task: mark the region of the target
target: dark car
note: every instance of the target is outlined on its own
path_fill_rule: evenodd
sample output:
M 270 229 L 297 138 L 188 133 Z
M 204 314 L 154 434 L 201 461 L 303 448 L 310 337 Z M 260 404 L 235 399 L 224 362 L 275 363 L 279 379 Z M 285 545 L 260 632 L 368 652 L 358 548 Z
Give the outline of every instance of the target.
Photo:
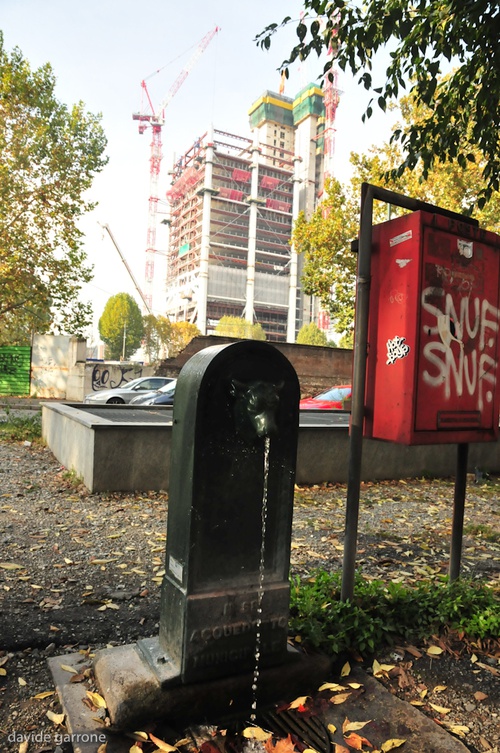
M 173 405 L 176 385 L 177 380 L 173 378 L 170 382 L 159 389 L 155 391 L 148 392 L 148 393 L 136 396 L 130 403 L 134 405 Z
M 307 410 L 316 410 L 321 409 L 325 410 L 338 409 L 343 409 L 344 405 L 344 401 L 351 399 L 352 389 L 351 385 L 339 385 L 331 388 L 324 392 L 312 397 L 304 399 L 300 401 L 300 409 Z

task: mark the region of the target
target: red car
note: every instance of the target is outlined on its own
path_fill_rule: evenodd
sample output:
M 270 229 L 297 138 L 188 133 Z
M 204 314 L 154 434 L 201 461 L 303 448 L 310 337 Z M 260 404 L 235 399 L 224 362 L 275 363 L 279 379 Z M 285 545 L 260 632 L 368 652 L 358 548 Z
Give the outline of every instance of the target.
M 305 398 L 300 401 L 300 409 L 314 410 L 321 409 L 325 410 L 338 409 L 343 409 L 343 404 L 345 400 L 351 400 L 352 389 L 350 385 L 339 385 L 331 388 L 315 396 L 309 398 Z

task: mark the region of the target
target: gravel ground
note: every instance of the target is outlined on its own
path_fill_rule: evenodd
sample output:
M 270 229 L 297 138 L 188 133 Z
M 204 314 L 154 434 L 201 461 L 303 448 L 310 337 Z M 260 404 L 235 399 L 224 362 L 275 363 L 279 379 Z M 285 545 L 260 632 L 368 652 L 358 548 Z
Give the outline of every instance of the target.
M 48 448 L 0 442 L 0 615 L 0 750 L 19 753 L 57 750 L 57 729 L 47 715 L 59 710 L 46 660 L 49 655 L 78 651 L 89 653 L 100 647 L 130 642 L 158 631 L 159 592 L 164 563 L 167 495 L 163 493 L 127 494 L 123 493 L 91 494 L 60 466 Z M 500 652 L 497 645 L 484 646 L 443 640 L 441 656 L 431 659 L 423 646 L 400 647 L 376 659 L 395 666 L 379 678 L 390 690 L 445 726 L 465 726 L 469 729 L 462 741 L 475 753 L 500 751 Z M 367 577 L 409 582 L 446 572 L 451 525 L 453 482 L 422 480 L 363 484 L 359 528 L 358 563 Z M 304 576 L 319 567 L 335 571 L 341 568 L 346 488 L 340 484 L 296 489 L 292 553 L 292 571 Z M 468 483 L 462 572 L 500 589 L 500 480 L 492 478 L 476 484 L 472 476 Z M 31 737 L 28 748 L 20 741 L 23 734 Z M 444 716 L 436 707 L 450 709 Z

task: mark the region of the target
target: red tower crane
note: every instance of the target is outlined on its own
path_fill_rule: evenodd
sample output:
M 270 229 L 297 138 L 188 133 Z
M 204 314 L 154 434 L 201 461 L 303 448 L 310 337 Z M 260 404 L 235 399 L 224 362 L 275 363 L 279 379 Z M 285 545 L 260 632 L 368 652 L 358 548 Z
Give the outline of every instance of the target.
M 154 271 L 154 255 L 156 251 L 156 228 L 158 197 L 158 185 L 162 156 L 162 144 L 161 133 L 165 120 L 165 110 L 210 42 L 219 30 L 217 26 L 202 38 L 197 47 L 195 52 L 175 81 L 161 103 L 155 111 L 147 86 L 146 82 L 151 76 L 144 79 L 141 83 L 146 102 L 145 110 L 132 115 L 133 119 L 139 121 L 139 133 L 143 134 L 149 125 L 152 130 L 152 139 L 150 147 L 150 193 L 149 202 L 145 273 L 145 297 L 146 309 L 152 309 L 152 302 Z
M 336 112 L 339 101 L 339 92 L 337 86 L 337 69 L 332 66 L 330 71 L 326 78 L 323 89 L 324 93 L 325 120 L 324 139 L 324 175 L 325 179 L 333 176 L 335 143 L 335 124 Z

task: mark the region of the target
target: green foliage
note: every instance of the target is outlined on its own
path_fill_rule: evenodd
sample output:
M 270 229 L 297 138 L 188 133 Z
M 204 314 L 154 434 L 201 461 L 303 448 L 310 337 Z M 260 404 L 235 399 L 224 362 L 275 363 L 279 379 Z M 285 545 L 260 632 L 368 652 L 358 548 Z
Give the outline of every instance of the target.
M 144 349 L 150 361 L 155 361 L 162 357 L 174 357 L 183 350 L 194 337 L 202 335 L 197 326 L 189 322 L 171 322 L 167 317 L 161 316 L 148 315 L 143 318 L 144 326 Z
M 216 336 L 221 336 L 245 339 L 262 340 L 266 340 L 266 334 L 260 323 L 252 323 L 242 318 L 234 316 L 222 316 L 216 327 L 215 332 Z
M 78 221 L 93 206 L 85 197 L 95 175 L 101 171 L 107 160 L 103 157 L 106 141 L 99 118 L 86 112 L 81 102 L 69 109 L 55 98 L 55 78 L 49 63 L 33 71 L 17 47 L 9 54 L 5 49 L 0 31 L 0 274 L 2 281 L 0 300 L 0 337 L 7 338 L 14 334 L 15 343 L 27 342 L 32 331 L 44 333 L 50 330 L 79 336 L 91 320 L 91 306 L 77 301 L 82 284 L 91 280 L 92 270 L 87 266 Z
M 356 255 L 351 252 L 350 243 L 358 235 L 359 209 L 359 200 L 352 191 L 344 189 L 337 180 L 331 180 L 326 182 L 323 200 L 308 221 L 301 212 L 294 226 L 292 240 L 298 252 L 304 254 L 302 281 L 304 293 L 318 297 L 322 304 L 332 317 L 335 330 L 344 336 L 352 332 L 354 315 Z
M 495 543 L 500 543 L 500 533 L 492 527 L 486 524 L 477 524 L 471 523 L 464 526 L 464 534 L 467 535 L 479 536 L 487 541 Z
M 160 334 L 160 330 L 157 317 L 152 314 L 148 314 L 143 317 L 143 348 L 149 362 L 156 362 L 159 358 L 162 347 L 162 343 Z
M 296 340 L 296 344 L 301 344 L 323 346 L 328 346 L 328 341 L 326 335 L 313 321 L 311 323 L 303 325 L 298 333 Z
M 19 415 L 13 416 L 10 411 L 7 411 L 7 419 L 0 422 L 0 439 L 3 441 L 13 441 L 17 442 L 21 441 L 40 442 L 42 433 L 41 418 L 41 411 L 37 411 L 31 414 Z
M 202 335 L 200 331 L 196 325 L 192 323 L 184 321 L 171 323 L 170 338 L 169 336 L 168 349 L 169 357 L 174 357 L 182 351 L 194 337 Z
M 316 648 L 334 654 L 353 649 L 366 656 L 385 646 L 401 640 L 414 640 L 427 638 L 446 629 L 458 629 L 472 639 L 496 638 L 500 632 L 500 606 L 498 596 L 490 589 L 480 584 L 458 580 L 449 585 L 445 582 L 419 582 L 413 587 L 391 582 L 386 584 L 380 581 L 365 581 L 357 573 L 353 601 L 340 602 L 341 576 L 318 570 L 311 579 L 302 582 L 297 576 L 291 581 L 291 608 L 290 629 Z
M 468 207 L 476 203 L 484 187 L 478 150 L 470 145 L 470 151 L 478 157 L 462 167 L 456 162 L 436 165 L 423 181 L 424 169 L 422 163 L 398 176 L 393 171 L 402 158 L 401 148 L 393 143 L 386 143 L 379 147 L 372 147 L 369 154 L 350 154 L 354 172 L 349 185 L 341 186 L 336 180 L 327 183 L 323 200 L 309 220 L 300 214 L 293 231 L 293 241 L 298 252 L 304 254 L 302 283 L 305 292 L 318 297 L 331 314 L 335 329 L 341 336 L 340 347 L 352 347 L 355 291 L 356 257 L 350 250 L 351 240 L 358 235 L 360 187 L 363 182 L 380 185 L 393 191 L 463 214 Z M 485 229 L 500 233 L 500 194 L 496 192 L 482 209 L 477 208 L 472 214 Z M 403 128 L 426 117 L 427 109 L 409 96 L 400 102 Z M 381 202 L 374 202 L 374 223 L 388 220 L 388 209 L 392 210 L 392 216 L 401 211 Z
M 489 0 L 462 3 L 439 0 L 421 0 L 417 5 L 401 0 L 369 0 L 365 3 L 348 3 L 343 0 L 304 0 L 305 11 L 296 28 L 298 40 L 284 66 L 307 58 L 313 51 L 319 56 L 331 47 L 332 52 L 324 66 L 324 76 L 330 76 L 333 64 L 358 76 L 358 82 L 370 93 L 364 118 L 371 118 L 374 105 L 385 111 L 390 103 L 398 99 L 407 86 L 416 103 L 429 108 L 427 116 L 394 133 L 393 140 L 402 144 L 404 152 L 393 177 L 400 176 L 408 167 L 411 171 L 421 162 L 424 180 L 435 162 L 456 162 L 462 167 L 476 158 L 468 149 L 469 140 L 478 148 L 484 185 L 479 200 L 479 207 L 500 187 L 500 110 L 496 105 L 500 98 L 500 67 L 498 41 L 498 7 Z M 377 53 L 390 47 L 390 62 L 381 83 L 373 80 L 372 72 Z M 272 35 L 282 26 L 295 22 L 289 16 L 280 24 L 272 23 L 256 39 L 265 50 L 270 47 Z M 446 79 L 441 76 L 452 65 L 456 67 Z
M 99 320 L 98 327 L 101 339 L 107 346 L 109 358 L 117 360 L 121 358 L 127 359 L 140 347 L 144 331 L 143 319 L 138 305 L 132 296 L 126 293 L 120 293 L 111 297 L 107 302 L 102 315 Z

